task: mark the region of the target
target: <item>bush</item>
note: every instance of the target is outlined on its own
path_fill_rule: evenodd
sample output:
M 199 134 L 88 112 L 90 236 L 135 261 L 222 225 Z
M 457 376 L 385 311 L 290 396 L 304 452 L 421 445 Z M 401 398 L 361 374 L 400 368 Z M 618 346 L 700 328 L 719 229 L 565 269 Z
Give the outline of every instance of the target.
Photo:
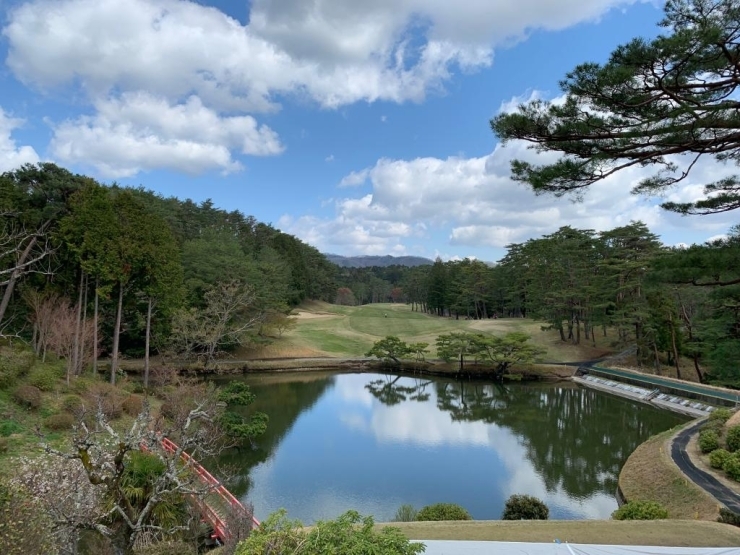
M 699 433 L 698 444 L 701 451 L 706 454 L 711 452 L 719 448 L 720 446 L 718 433 L 716 431 L 709 429 L 711 430 L 703 430 Z
M 100 408 L 107 419 L 111 420 L 115 420 L 121 417 L 123 413 L 123 398 L 121 392 L 114 386 L 105 382 L 98 381 L 90 384 L 83 397 L 85 405 L 89 407 L 92 412 L 96 412 Z
M 717 419 L 713 420 L 708 420 L 702 425 L 701 430 L 706 431 L 710 430 L 715 432 L 721 437 L 724 431 L 724 421 Z
M 736 481 L 740 481 L 740 456 L 736 453 L 726 458 L 722 468 L 728 477 Z
M 740 527 L 740 514 L 734 512 L 726 508 L 720 507 L 719 513 L 718 522 Z
M 400 506 L 395 515 L 393 521 L 398 522 L 412 522 L 417 520 L 418 512 L 411 504 L 405 504 Z
M 0 437 L 0 454 L 6 454 L 9 448 L 9 439 L 6 437 Z
M 41 392 L 37 387 L 30 385 L 20 385 L 14 392 L 14 399 L 21 405 L 33 409 L 38 409 L 41 405 Z
M 80 416 L 83 410 L 84 405 L 82 400 L 79 396 L 75 395 L 66 395 L 62 401 L 61 406 L 61 410 L 72 415 L 76 417 Z
M 731 417 L 733 413 L 730 409 L 724 408 L 717 408 L 711 412 L 708 418 L 708 422 L 715 422 L 719 421 L 724 425 Z
M 549 509 L 544 502 L 534 496 L 524 495 L 512 495 L 507 499 L 502 516 L 502 520 L 547 520 L 549 517 Z
M 72 379 L 69 387 L 70 391 L 78 395 L 81 395 L 87 392 L 89 389 L 102 382 L 94 378 L 88 377 L 79 376 Z
M 44 424 L 48 429 L 56 431 L 67 430 L 72 429 L 75 424 L 75 419 L 70 413 L 58 413 L 48 417 L 44 420 Z
M 472 520 L 472 518 L 466 509 L 457 504 L 447 503 L 439 503 L 427 506 L 418 511 L 416 521 L 435 521 Z
M 134 417 L 139 415 L 143 409 L 144 399 L 139 395 L 130 395 L 123 401 L 122 406 L 123 412 L 130 416 Z
M 24 351 L 4 349 L 0 354 L 0 389 L 7 389 L 17 384 L 18 380 L 28 372 L 35 362 L 35 355 L 29 351 Z
M 424 544 L 407 540 L 400 529 L 391 526 L 375 529 L 372 517 L 361 517 L 356 511 L 350 511 L 331 521 L 319 521 L 309 530 L 304 529 L 299 522 L 287 520 L 285 511 L 281 510 L 269 516 L 260 527 L 251 532 L 248 538 L 239 544 L 235 551 L 235 555 L 262 555 L 266 553 L 273 555 L 292 555 L 300 550 L 301 555 L 313 555 L 361 553 L 371 553 L 375 555 L 413 555 L 423 552 Z
M 41 366 L 38 366 L 31 371 L 27 382 L 36 387 L 42 391 L 53 391 L 62 375 L 57 367 L 48 365 Z
M 19 433 L 23 431 L 23 427 L 15 421 L 10 419 L 0 422 L 0 437 L 7 437 L 16 433 Z
M 669 517 L 667 509 L 659 503 L 651 501 L 632 501 L 623 505 L 613 512 L 611 516 L 616 520 L 647 520 L 666 519 Z
M 720 449 L 713 451 L 709 454 L 709 461 L 712 468 L 719 469 L 723 469 L 725 463 L 728 458 L 732 456 L 731 453 L 724 449 Z
M 727 432 L 726 439 L 727 447 L 730 452 L 740 451 L 740 425 L 736 425 L 731 427 Z

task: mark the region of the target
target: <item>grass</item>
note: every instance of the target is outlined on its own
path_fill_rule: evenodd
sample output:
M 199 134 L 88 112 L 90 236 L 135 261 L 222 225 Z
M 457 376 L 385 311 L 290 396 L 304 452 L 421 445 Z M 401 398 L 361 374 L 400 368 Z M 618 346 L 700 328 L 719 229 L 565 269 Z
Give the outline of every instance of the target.
M 668 441 L 678 430 L 674 429 L 654 436 L 639 446 L 630 456 L 623 467 L 619 477 L 619 485 L 626 500 L 647 500 L 659 502 L 667 508 L 671 519 L 698 520 L 717 520 L 719 506 L 713 498 L 683 475 L 670 458 Z
M 251 352 L 237 353 L 235 358 L 242 359 L 316 357 L 352 358 L 363 357 L 375 341 L 389 335 L 395 335 L 407 342 L 425 342 L 430 344 L 428 358 L 436 358 L 434 346 L 437 336 L 446 333 L 463 331 L 502 334 L 514 331 L 520 331 L 530 334 L 533 342 L 547 349 L 543 359 L 552 362 L 564 362 L 593 359 L 609 352 L 609 338 L 598 337 L 596 347 L 590 344 L 575 345 L 561 341 L 558 333 L 553 331 L 542 331 L 541 323 L 519 318 L 480 320 L 470 320 L 445 318 L 412 311 L 410 305 L 400 304 L 376 304 L 352 307 L 335 305 L 319 302 L 308 302 L 295 311 L 298 325 L 275 340 L 272 344 Z
M 578 521 L 554 521 L 476 521 L 388 523 L 400 528 L 409 539 L 426 540 L 465 540 L 552 543 L 556 539 L 573 543 L 590 544 L 662 546 L 687 547 L 735 547 L 740 545 L 740 528 L 714 522 L 669 520 L 655 521 L 622 521 L 600 520 Z

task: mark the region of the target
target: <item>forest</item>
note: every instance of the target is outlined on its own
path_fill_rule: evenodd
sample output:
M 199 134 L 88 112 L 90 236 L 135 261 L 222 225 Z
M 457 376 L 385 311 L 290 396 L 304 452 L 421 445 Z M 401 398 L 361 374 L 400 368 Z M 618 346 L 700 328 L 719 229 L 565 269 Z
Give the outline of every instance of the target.
M 28 342 L 43 359 L 49 352 L 67 361 L 67 376 L 79 375 L 86 365 L 109 359 L 110 381 L 115 382 L 121 356 L 145 359 L 145 381 L 148 377 L 150 353 L 210 363 L 235 349 L 259 346 L 290 324 L 289 312 L 307 298 L 348 305 L 389 302 L 410 304 L 412 309 L 440 316 L 466 319 L 524 317 L 542 321 L 545 328 L 555 330 L 563 341 L 582 344 L 607 336 L 614 350 L 632 350 L 638 363 L 647 367 L 674 366 L 679 377 L 732 386 L 740 386 L 740 373 L 735 362 L 740 355 L 740 229 L 734 227 L 724 239 L 683 248 L 667 248 L 641 221 L 603 232 L 563 227 L 550 235 L 507 246 L 507 254 L 495 264 L 468 259 L 415 267 L 338 268 L 316 249 L 252 217 L 214 207 L 210 200 L 200 204 L 161 196 L 145 189 L 104 185 L 49 163 L 29 165 L 0 176 L 0 210 L 3 216 L 0 234 L 0 334 Z
M 334 266 L 314 248 L 249 216 L 216 208 L 209 200 L 200 204 L 163 197 L 145 189 L 108 186 L 50 163 L 26 166 L 0 176 L 0 212 L 3 216 L 0 231 L 0 335 L 28 341 L 41 358 L 51 353 L 68 361 L 67 376 L 78 374 L 89 361 L 94 367 L 99 359 L 111 358 L 110 377 L 114 383 L 121 355 L 147 359 L 145 381 L 150 351 L 185 358 L 202 358 L 207 364 L 226 351 L 264 341 L 273 327 L 282 325 L 291 309 L 305 299 L 327 299 L 334 295 Z
M 649 370 L 664 365 L 673 366 L 678 377 L 731 386 L 740 386 L 740 371 L 736 362 L 740 356 L 740 229 L 734 227 L 726 238 L 687 247 L 666 247 L 642 222 L 633 223 L 604 232 L 563 227 L 551 234 L 507 247 L 507 253 L 499 262 L 490 264 L 475 260 L 449 261 L 436 260 L 432 266 L 406 267 L 344 268 L 339 271 L 336 304 L 362 304 L 376 302 L 406 302 L 417 310 L 444 317 L 473 319 L 511 317 L 526 317 L 544 322 L 542 327 L 558 331 L 561 340 L 576 344 L 595 343 L 598 334 L 608 338 L 613 349 L 632 351 L 638 363 Z M 680 361 L 690 360 L 689 371 Z

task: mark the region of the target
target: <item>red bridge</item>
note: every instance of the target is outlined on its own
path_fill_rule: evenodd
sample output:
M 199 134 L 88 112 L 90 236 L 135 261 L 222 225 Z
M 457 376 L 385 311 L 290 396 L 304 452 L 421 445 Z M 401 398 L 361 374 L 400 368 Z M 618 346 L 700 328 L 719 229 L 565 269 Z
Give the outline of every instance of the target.
M 213 537 L 223 543 L 232 538 L 233 534 L 229 527 L 229 522 L 240 521 L 250 521 L 252 528 L 257 527 L 261 524 L 254 516 L 227 488 L 192 457 L 167 438 L 162 438 L 161 443 L 162 448 L 171 455 L 180 451 L 180 457 L 187 467 L 193 471 L 204 485 L 208 487 L 208 492 L 204 498 L 199 498 L 194 495 L 190 498 L 200 511 L 203 519 L 213 527 Z

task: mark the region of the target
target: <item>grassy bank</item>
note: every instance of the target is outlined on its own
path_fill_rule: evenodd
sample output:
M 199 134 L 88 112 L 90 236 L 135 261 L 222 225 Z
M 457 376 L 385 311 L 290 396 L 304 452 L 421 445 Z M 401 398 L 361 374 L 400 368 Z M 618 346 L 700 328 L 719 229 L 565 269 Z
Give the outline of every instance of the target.
M 463 331 L 501 334 L 518 331 L 530 334 L 532 342 L 547 350 L 542 359 L 553 362 L 566 362 L 597 358 L 609 352 L 611 338 L 597 337 L 597 346 L 585 341 L 581 346 L 561 341 L 558 332 L 541 330 L 542 323 L 520 318 L 506 318 L 483 320 L 470 320 L 439 317 L 411 310 L 411 306 L 403 304 L 377 304 L 350 307 L 310 301 L 294 312 L 297 322 L 296 327 L 261 349 L 236 354 L 235 359 L 271 359 L 309 357 L 355 358 L 363 356 L 375 341 L 389 335 L 394 335 L 407 342 L 425 342 L 430 344 L 428 358 L 436 358 L 435 343 L 437 336 L 446 333 Z
M 641 500 L 657 501 L 667 508 L 671 519 L 701 520 L 716 521 L 718 514 L 719 506 L 713 498 L 683 475 L 670 458 L 669 439 L 676 433 L 677 428 L 654 436 L 639 446 L 630 456 L 623 467 L 619 477 L 619 485 L 626 501 Z
M 557 539 L 574 543 L 620 545 L 636 545 L 690 547 L 735 547 L 740 545 L 740 528 L 714 522 L 665 520 L 661 521 L 622 521 L 600 520 L 578 521 L 475 521 L 391 523 L 391 525 L 400 527 L 409 539 L 428 540 L 466 540 L 551 543 Z

